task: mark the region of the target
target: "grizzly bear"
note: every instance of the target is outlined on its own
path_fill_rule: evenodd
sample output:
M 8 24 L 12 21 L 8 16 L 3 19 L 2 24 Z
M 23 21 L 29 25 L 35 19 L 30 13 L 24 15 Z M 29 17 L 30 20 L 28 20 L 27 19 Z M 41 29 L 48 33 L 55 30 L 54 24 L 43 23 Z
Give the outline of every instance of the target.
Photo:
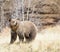
M 20 41 L 25 42 L 30 42 L 35 39 L 37 32 L 37 28 L 35 24 L 29 21 L 20 21 L 16 19 L 11 19 L 10 22 L 11 35 L 11 39 L 10 43 L 14 43 L 15 39 L 16 40 L 18 34 L 18 36 Z

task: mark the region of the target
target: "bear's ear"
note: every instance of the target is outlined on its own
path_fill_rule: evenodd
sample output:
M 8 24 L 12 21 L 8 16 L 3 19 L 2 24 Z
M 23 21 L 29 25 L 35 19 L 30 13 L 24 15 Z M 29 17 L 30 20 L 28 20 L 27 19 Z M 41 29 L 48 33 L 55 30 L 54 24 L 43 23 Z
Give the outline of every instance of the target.
M 9 18 L 8 20 L 10 23 L 11 19 L 11 18 Z

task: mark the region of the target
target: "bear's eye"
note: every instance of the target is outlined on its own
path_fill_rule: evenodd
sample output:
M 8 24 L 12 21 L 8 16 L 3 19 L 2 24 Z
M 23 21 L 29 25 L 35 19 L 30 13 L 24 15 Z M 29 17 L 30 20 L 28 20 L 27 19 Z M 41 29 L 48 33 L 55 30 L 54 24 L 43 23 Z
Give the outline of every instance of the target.
M 16 21 L 12 21 L 12 24 L 15 25 L 16 23 Z
M 12 23 L 15 23 L 15 21 L 12 21 Z
M 15 22 L 17 21 L 12 21 L 13 24 L 17 23 Z

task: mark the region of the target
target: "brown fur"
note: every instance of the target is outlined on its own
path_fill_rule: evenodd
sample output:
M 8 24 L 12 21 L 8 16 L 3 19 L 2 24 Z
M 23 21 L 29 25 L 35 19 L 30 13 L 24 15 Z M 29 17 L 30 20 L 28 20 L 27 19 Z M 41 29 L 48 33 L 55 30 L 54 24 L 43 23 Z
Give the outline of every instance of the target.
M 37 32 L 37 27 L 35 26 L 36 25 L 29 21 L 21 21 L 21 22 L 17 20 L 11 20 L 10 24 L 11 32 L 11 43 L 13 43 L 15 41 L 17 37 L 16 38 L 17 34 L 19 36 L 19 40 L 25 41 L 24 40 L 25 38 L 26 41 L 24 42 L 29 42 L 35 39 Z M 15 21 L 16 23 L 14 25 L 14 23 Z M 13 34 L 13 39 L 12 37 Z M 14 22 L 13 22 L 13 21 L 14 21 Z

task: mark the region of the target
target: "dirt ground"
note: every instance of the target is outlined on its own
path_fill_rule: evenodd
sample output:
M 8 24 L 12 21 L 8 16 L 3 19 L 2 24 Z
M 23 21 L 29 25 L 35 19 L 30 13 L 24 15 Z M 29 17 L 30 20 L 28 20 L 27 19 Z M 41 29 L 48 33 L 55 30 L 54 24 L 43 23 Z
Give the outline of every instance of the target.
M 35 39 L 35 40 L 30 43 L 22 43 L 20 42 L 19 44 L 18 36 L 16 42 L 12 44 L 8 44 L 10 43 L 10 30 L 7 26 L 0 34 L 0 52 L 60 52 L 60 25 L 56 25 L 58 26 L 50 27 L 49 27 L 45 29 L 38 33 L 37 34 L 36 38 Z

